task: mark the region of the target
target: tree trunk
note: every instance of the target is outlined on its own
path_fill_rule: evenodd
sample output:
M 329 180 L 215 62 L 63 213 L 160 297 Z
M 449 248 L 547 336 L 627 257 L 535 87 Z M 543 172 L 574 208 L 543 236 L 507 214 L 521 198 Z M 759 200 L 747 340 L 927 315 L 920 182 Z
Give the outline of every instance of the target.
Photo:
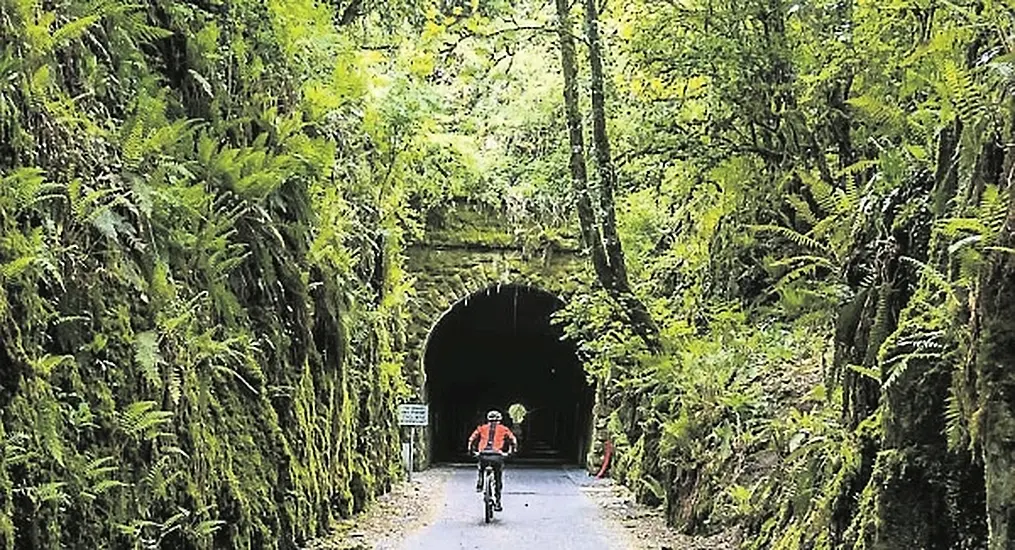
M 578 105 L 577 72 L 575 58 L 575 48 L 569 11 L 568 0 L 555 0 L 558 16 L 558 26 L 564 87 L 565 112 L 569 135 L 570 153 L 569 161 L 573 188 L 583 241 L 590 250 L 595 271 L 601 284 L 608 289 L 613 287 L 613 280 L 597 225 L 589 190 L 587 172 L 585 163 L 583 127 Z
M 592 126 L 593 147 L 599 175 L 599 201 L 603 239 L 607 261 L 611 272 L 612 286 L 611 293 L 625 310 L 635 331 L 652 351 L 660 351 L 659 330 L 645 304 L 635 295 L 630 286 L 622 244 L 617 231 L 614 194 L 617 178 L 612 162 L 606 123 L 602 52 L 598 30 L 598 12 L 596 0 L 586 0 L 585 15 L 586 32 L 589 44 L 589 55 L 591 72 Z
M 981 414 L 980 437 L 985 474 L 986 502 L 990 550 L 1009 550 L 1015 547 L 1015 432 L 1015 322 L 1015 254 L 1005 251 L 995 251 L 986 270 L 978 297 L 979 339 L 976 362 L 977 386 Z M 999 244 L 1011 248 L 1015 243 L 1015 198 L 1010 198 L 1007 220 Z
M 615 202 L 616 173 L 613 166 L 606 124 L 604 84 L 602 55 L 598 31 L 598 16 L 596 0 L 586 0 L 585 15 L 586 33 L 589 45 L 589 60 L 591 69 L 592 137 L 594 154 L 599 176 L 599 203 L 602 219 L 602 234 L 609 264 L 619 286 L 628 287 L 628 280 L 624 255 L 616 227 Z

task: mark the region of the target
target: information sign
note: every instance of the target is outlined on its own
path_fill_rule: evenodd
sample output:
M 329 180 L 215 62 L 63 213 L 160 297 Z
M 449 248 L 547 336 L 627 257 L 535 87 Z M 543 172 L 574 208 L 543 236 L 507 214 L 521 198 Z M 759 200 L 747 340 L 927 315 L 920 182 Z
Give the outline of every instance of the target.
M 428 407 L 424 404 L 404 404 L 399 406 L 398 413 L 399 425 L 406 426 L 428 426 Z

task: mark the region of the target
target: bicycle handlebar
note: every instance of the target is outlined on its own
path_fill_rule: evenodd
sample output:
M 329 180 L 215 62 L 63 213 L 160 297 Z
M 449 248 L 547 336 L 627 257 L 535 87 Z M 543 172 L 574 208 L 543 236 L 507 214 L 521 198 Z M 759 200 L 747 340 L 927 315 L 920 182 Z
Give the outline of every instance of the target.
M 470 451 L 470 455 L 475 458 L 477 458 L 483 454 L 482 452 L 474 451 Z M 500 456 L 508 457 L 513 455 L 515 453 L 511 452 L 505 452 L 501 451 L 500 453 L 499 451 Z

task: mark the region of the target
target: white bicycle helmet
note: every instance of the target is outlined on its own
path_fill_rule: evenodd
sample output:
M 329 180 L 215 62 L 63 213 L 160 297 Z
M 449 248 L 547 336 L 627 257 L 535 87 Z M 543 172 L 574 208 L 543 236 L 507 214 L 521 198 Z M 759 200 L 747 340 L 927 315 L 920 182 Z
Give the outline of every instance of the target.
M 495 410 L 490 410 L 487 415 L 487 421 L 498 421 L 502 420 L 502 415 L 499 411 Z

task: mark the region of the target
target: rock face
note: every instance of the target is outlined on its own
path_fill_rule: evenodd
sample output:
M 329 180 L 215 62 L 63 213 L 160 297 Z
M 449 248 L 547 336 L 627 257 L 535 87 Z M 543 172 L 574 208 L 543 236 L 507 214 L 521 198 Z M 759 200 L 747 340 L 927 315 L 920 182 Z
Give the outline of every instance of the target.
M 397 352 L 402 333 L 397 265 L 398 235 L 372 214 L 373 191 L 353 173 L 339 188 L 332 174 L 359 163 L 365 134 L 355 117 L 328 117 L 304 95 L 304 83 L 324 82 L 318 93 L 357 102 L 356 90 L 328 88 L 327 63 L 292 40 L 336 41 L 334 28 L 307 20 L 330 21 L 330 12 L 312 2 L 286 2 L 300 17 L 289 17 L 278 2 L 242 1 L 205 6 L 171 1 L 135 6 L 68 1 L 0 6 L 3 78 L 0 114 L 0 548 L 291 548 L 322 531 L 333 519 L 352 515 L 399 476 L 393 405 L 403 386 Z M 349 202 L 371 213 L 347 209 Z

